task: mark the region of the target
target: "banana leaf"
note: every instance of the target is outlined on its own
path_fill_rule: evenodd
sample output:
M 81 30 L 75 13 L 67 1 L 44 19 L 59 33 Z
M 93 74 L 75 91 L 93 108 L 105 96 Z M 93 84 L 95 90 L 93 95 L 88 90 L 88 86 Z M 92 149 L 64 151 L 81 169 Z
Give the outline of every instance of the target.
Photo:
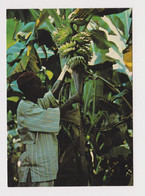
M 41 25 L 44 25 L 45 23 L 45 26 L 47 29 L 48 30 L 52 33 L 55 29 L 55 28 L 52 23 L 51 24 L 49 17 L 48 19 L 49 14 L 47 9 L 43 9 L 45 10 L 41 10 L 43 11 L 41 12 L 39 17 L 36 21 L 35 28 L 35 30 L 41 27 Z
M 28 40 L 28 39 L 32 33 L 34 29 L 35 25 L 35 22 L 31 22 L 27 23 L 17 34 L 17 36 L 20 40 L 24 40 L 24 41 Z
M 109 47 L 109 41 L 107 39 L 106 33 L 104 31 L 100 30 L 91 30 L 90 32 L 92 39 L 99 49 L 109 49 L 110 45 Z
M 39 72 L 40 68 L 39 70 L 38 63 L 40 63 L 40 60 L 36 51 L 34 47 L 32 46 L 30 46 L 25 53 L 19 63 L 16 64 L 14 69 L 13 69 L 11 73 L 7 79 L 9 80 L 7 81 L 11 81 L 16 79 L 15 76 L 15 74 L 22 72 L 26 70 L 27 66 L 29 66 L 29 70 L 31 70 L 36 73 Z
M 32 10 L 28 9 L 7 9 L 7 19 L 16 18 L 18 20 L 20 20 L 26 24 L 26 23 L 30 22 L 35 21 L 35 16 L 33 12 L 32 14 Z M 39 13 L 39 10 L 37 9 L 34 10 L 36 11 L 34 12 Z
M 17 21 L 13 19 L 8 19 L 7 22 L 7 49 L 11 47 L 13 45 L 18 42 L 18 39 L 13 38 L 15 37 L 15 29 L 17 25 Z
M 55 26 L 58 27 L 56 28 L 61 27 L 62 22 L 61 19 L 61 18 L 58 14 L 56 9 L 48 9 L 48 12 L 54 20 Z
M 10 63 L 11 63 L 17 59 L 25 48 L 25 47 L 22 43 L 18 42 L 12 46 L 9 48 L 8 47 L 7 54 L 7 62 Z
M 115 33 L 110 27 L 103 19 L 102 17 L 97 16 L 93 16 L 92 19 L 98 26 L 99 24 L 99 27 L 103 28 L 108 31 L 108 34 L 111 35 L 117 35 Z

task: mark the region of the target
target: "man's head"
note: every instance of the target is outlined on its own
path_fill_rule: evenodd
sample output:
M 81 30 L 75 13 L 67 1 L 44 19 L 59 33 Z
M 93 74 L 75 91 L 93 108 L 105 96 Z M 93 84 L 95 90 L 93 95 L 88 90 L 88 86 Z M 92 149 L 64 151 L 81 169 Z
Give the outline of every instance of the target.
M 29 100 L 34 102 L 35 103 L 36 103 L 38 98 L 42 98 L 46 92 L 46 88 L 44 88 L 42 83 L 39 77 L 34 73 L 30 71 L 26 72 L 25 72 L 20 75 L 17 80 L 18 85 L 19 89 L 23 92 L 24 96 Z

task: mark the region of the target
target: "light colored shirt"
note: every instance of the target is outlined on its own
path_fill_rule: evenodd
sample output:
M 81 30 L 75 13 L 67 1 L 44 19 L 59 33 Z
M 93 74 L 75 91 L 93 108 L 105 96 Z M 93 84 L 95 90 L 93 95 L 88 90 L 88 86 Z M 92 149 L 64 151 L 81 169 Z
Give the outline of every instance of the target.
M 58 146 L 57 135 L 59 131 L 60 111 L 58 107 L 58 103 L 50 91 L 45 94 L 44 98 L 38 99 L 38 105 L 32 102 L 27 100 L 21 100 L 18 106 L 17 113 L 18 132 L 23 143 L 26 144 L 26 152 L 22 153 L 18 161 L 18 168 L 19 182 L 26 182 L 29 170 L 30 170 L 32 182 L 37 182 L 50 181 L 56 179 L 57 174 L 58 170 Z

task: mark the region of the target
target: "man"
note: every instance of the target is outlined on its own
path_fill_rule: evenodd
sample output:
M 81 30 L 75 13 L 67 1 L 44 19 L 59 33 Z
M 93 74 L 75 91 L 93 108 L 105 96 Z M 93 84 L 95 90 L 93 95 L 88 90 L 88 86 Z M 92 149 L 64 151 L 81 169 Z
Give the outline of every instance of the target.
M 18 86 L 25 96 L 25 100 L 21 100 L 18 106 L 17 113 L 18 132 L 22 141 L 25 145 L 25 151 L 20 157 L 18 161 L 19 186 L 53 186 L 54 180 L 56 179 L 58 168 L 58 145 L 57 136 L 59 131 L 59 127 L 60 119 L 69 107 L 74 103 L 80 101 L 80 96 L 78 95 L 74 96 L 68 100 L 65 104 L 59 107 L 58 101 L 57 100 L 60 88 L 62 86 L 66 71 L 68 70 L 65 65 L 59 77 L 54 85 L 51 90 L 47 93 L 38 76 L 32 72 L 24 72 L 17 80 Z

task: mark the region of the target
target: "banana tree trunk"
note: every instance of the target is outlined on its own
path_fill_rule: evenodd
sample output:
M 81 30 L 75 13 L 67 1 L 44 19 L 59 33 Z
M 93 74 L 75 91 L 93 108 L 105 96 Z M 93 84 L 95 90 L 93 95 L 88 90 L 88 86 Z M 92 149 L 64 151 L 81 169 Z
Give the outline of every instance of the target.
M 75 71 L 75 69 L 72 73 L 72 75 L 74 82 L 75 88 L 77 92 L 77 93 L 82 95 L 83 91 L 84 81 L 84 75 L 83 71 L 79 70 L 80 71 Z
M 85 143 L 86 139 L 84 131 L 83 124 L 81 124 L 80 128 L 79 126 L 80 138 L 80 149 L 79 147 L 80 161 L 82 170 L 81 171 L 81 177 L 82 175 L 81 183 L 83 186 L 87 186 L 88 184 L 88 173 L 87 162 L 85 154 Z
M 82 178 L 80 179 L 81 185 L 86 186 L 88 183 L 88 174 L 87 163 L 85 153 L 85 144 L 86 138 L 84 130 L 85 130 L 84 127 L 82 117 L 82 115 L 81 115 L 80 116 L 80 126 L 78 127 L 79 135 L 79 153 L 78 151 L 80 158 L 81 171 L 80 171 Z M 78 71 L 74 71 L 72 75 L 73 77 L 74 83 L 77 93 L 80 93 L 78 94 L 83 95 L 84 81 L 84 72 L 80 70 Z M 79 103 L 78 105 L 78 109 L 80 112 L 80 115 L 82 110 L 82 103 Z

